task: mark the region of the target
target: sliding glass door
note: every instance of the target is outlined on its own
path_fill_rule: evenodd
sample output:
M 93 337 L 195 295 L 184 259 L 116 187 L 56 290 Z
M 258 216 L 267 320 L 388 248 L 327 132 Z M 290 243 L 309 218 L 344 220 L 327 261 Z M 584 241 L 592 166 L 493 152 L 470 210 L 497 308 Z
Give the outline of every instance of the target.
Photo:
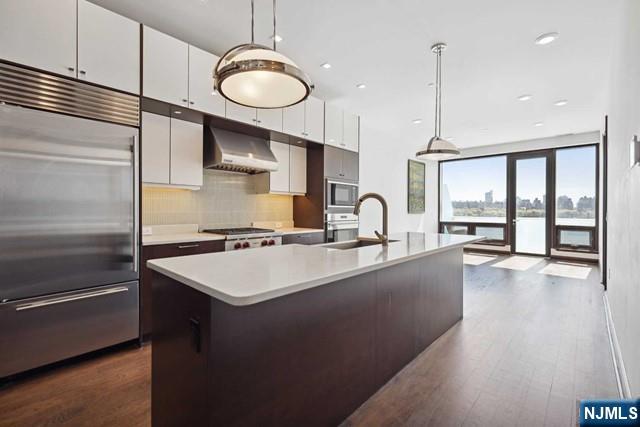
M 513 234 L 512 253 L 543 255 L 548 255 L 549 220 L 548 205 L 548 184 L 549 152 L 537 154 L 528 154 L 512 156 L 513 190 L 510 200 L 512 216 L 512 228 Z

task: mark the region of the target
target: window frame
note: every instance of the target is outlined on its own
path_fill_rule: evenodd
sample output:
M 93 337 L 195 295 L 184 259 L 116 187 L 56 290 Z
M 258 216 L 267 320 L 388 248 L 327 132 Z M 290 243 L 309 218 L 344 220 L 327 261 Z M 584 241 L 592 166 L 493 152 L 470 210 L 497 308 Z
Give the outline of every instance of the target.
M 551 179 L 549 196 L 553 198 L 553 203 L 549 205 L 547 214 L 551 215 L 550 238 L 548 244 L 549 251 L 554 250 L 563 252 L 599 254 L 600 206 L 600 142 L 593 142 L 584 144 L 554 147 L 545 149 L 536 149 L 514 152 L 493 154 L 438 161 L 438 210 L 437 214 L 438 220 L 438 229 L 441 234 L 444 230 L 444 225 L 463 225 L 467 226 L 470 234 L 475 234 L 475 226 L 503 227 L 505 239 L 501 241 L 495 240 L 487 240 L 476 243 L 480 244 L 500 246 L 512 245 L 512 213 L 510 213 L 511 196 L 509 190 L 516 184 L 509 181 L 514 178 L 509 171 L 510 159 L 521 155 L 548 152 L 550 157 L 548 180 Z M 507 212 L 506 223 L 477 222 L 441 220 L 442 204 L 442 167 L 444 163 L 502 156 L 507 158 L 507 194 L 506 204 Z M 556 152 L 559 150 L 583 147 L 595 147 L 595 226 L 577 226 L 556 224 L 555 208 L 557 203 L 556 196 Z M 591 246 L 560 245 L 560 230 L 574 230 L 589 231 L 591 235 Z

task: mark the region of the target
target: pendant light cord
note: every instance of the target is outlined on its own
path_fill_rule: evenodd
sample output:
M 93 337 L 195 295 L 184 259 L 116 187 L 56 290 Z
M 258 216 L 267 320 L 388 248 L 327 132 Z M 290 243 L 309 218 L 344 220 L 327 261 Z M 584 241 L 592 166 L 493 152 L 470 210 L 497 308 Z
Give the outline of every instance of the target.
M 254 44 L 254 0 L 251 0 L 251 44 Z
M 442 94 L 442 90 L 441 57 L 441 53 L 442 49 L 438 48 L 436 53 L 437 57 L 436 82 L 436 101 L 435 134 L 438 139 L 441 135 L 441 112 L 442 108 L 441 104 Z
M 272 37 L 273 41 L 273 50 L 276 51 L 276 39 L 277 35 L 276 30 L 276 0 L 273 0 L 273 33 Z

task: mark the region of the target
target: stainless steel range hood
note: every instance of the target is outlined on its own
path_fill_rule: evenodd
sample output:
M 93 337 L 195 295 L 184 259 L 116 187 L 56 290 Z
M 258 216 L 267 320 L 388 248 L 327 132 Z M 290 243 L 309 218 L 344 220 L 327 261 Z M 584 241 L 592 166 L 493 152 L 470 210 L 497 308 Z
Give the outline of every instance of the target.
M 278 170 L 277 160 L 269 147 L 268 140 L 220 129 L 209 126 L 205 129 L 204 152 L 204 168 L 215 169 L 252 174 Z

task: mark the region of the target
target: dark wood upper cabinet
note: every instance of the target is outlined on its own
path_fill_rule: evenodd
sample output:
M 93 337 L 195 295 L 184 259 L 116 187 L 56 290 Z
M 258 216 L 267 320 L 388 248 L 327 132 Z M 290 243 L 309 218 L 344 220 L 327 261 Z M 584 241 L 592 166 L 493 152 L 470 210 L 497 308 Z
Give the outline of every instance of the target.
M 354 152 L 326 145 L 324 147 L 324 173 L 325 177 L 353 181 L 358 181 L 359 165 L 359 154 Z
M 352 181 L 358 181 L 359 177 L 359 153 L 346 150 L 342 150 L 343 158 L 342 164 L 343 174 L 342 178 Z
M 324 173 L 325 177 L 338 178 L 342 178 L 342 152 L 343 150 L 329 146 L 325 145 L 324 150 Z

